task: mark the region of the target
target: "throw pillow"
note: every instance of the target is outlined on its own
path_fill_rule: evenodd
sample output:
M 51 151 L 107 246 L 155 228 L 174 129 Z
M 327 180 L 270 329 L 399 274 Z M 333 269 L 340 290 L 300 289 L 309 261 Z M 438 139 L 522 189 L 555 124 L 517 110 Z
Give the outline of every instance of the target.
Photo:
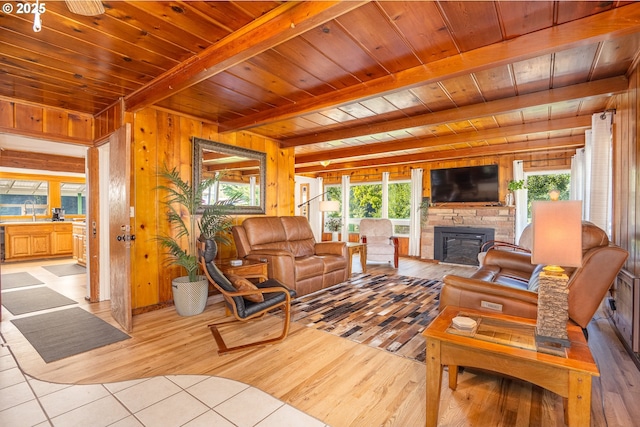
M 241 292 L 246 291 L 255 290 L 259 289 L 255 285 L 248 280 L 240 276 L 232 274 L 228 274 L 227 277 L 237 290 Z M 245 295 L 244 298 L 250 301 L 259 303 L 264 301 L 264 298 L 262 294 L 255 294 L 251 295 Z

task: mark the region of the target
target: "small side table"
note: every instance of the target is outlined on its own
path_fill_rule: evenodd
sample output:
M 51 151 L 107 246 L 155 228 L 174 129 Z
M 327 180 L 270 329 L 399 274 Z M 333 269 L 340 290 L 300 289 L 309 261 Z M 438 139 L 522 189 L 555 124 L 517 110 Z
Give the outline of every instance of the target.
M 361 243 L 357 242 L 347 242 L 346 244 L 348 252 L 348 261 L 347 272 L 348 277 L 350 277 L 352 273 L 352 261 L 353 255 L 358 253 L 360 256 L 360 261 L 362 268 L 363 273 L 366 273 L 366 257 L 367 255 L 366 244 Z
M 268 278 L 268 263 L 252 260 L 244 259 L 241 266 L 234 266 L 230 264 L 230 260 L 223 260 L 219 262 L 216 262 L 216 264 L 223 274 L 234 274 L 248 279 L 252 278 L 256 278 L 262 281 L 266 281 Z
M 447 306 L 422 333 L 426 340 L 426 427 L 437 427 L 443 367 L 447 365 L 449 369 L 449 388 L 455 390 L 457 386 L 458 366 L 473 367 L 493 371 L 524 380 L 556 393 L 564 398 L 565 412 L 565 422 L 568 427 L 590 426 L 592 377 L 599 377 L 599 371 L 580 327 L 575 325 L 567 325 L 571 346 L 567 349 L 564 357 L 536 351 L 535 342 L 535 332 L 536 320 L 449 306 Z M 452 319 L 459 314 L 474 318 L 478 321 L 477 329 L 466 334 L 452 329 Z

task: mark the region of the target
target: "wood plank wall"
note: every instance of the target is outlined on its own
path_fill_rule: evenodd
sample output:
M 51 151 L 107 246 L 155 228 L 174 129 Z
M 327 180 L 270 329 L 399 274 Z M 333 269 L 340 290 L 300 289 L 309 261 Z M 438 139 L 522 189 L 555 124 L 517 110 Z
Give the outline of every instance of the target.
M 2 150 L 0 153 L 0 166 L 4 167 L 51 171 L 64 173 L 68 172 L 85 174 L 85 162 L 83 158 L 36 153 L 30 153 L 27 157 L 23 151 L 7 150 Z
M 121 127 L 124 122 L 130 119 L 125 119 L 124 101 L 121 99 L 108 107 L 100 113 L 96 115 L 94 127 L 95 129 L 95 133 L 94 140 L 99 141 L 107 137 Z
M 638 144 L 639 137 L 638 118 L 640 111 L 640 98 L 638 94 L 640 86 L 640 72 L 636 66 L 629 78 L 629 89 L 626 93 L 616 96 L 615 104 L 610 107 L 616 109 L 613 124 L 614 154 L 614 188 L 615 188 L 613 205 L 613 242 L 630 252 L 625 269 L 635 276 L 640 275 L 640 250 L 638 246 L 638 236 L 640 232 L 640 197 L 638 190 L 640 183 L 638 173 L 640 154 Z
M 11 133 L 31 137 L 89 146 L 93 146 L 93 115 L 86 114 L 21 102 L 17 102 L 8 98 L 0 97 L 0 132 Z
M 153 238 L 159 233 L 170 233 L 165 217 L 165 211 L 155 190 L 159 184 L 156 173 L 165 164 L 171 167 L 177 167 L 184 179 L 191 180 L 192 145 L 190 140 L 193 136 L 256 150 L 267 153 L 266 215 L 291 215 L 293 211 L 293 169 L 294 161 L 292 149 L 280 149 L 278 142 L 249 133 L 218 134 L 217 125 L 151 108 L 147 108 L 135 114 L 133 120 L 133 145 L 134 189 L 133 194 L 135 210 L 134 226 L 136 238 L 132 254 L 133 277 L 132 304 L 134 309 L 161 304 L 171 300 L 171 279 L 184 274 L 179 268 L 167 265 L 163 250 Z M 235 248 L 221 246 L 220 251 L 223 257 L 235 257 Z M 239 223 L 245 218 L 239 215 L 234 220 Z
M 545 151 L 481 157 L 462 159 L 435 161 L 391 167 L 364 168 L 350 171 L 351 183 L 360 183 L 370 181 L 381 181 L 383 172 L 390 171 L 390 180 L 408 180 L 411 176 L 411 169 L 418 168 L 423 168 L 423 197 L 430 197 L 430 170 L 435 169 L 495 164 L 499 165 L 500 188 L 499 192 L 500 200 L 504 200 L 507 193 L 507 186 L 513 175 L 513 160 L 523 160 L 525 172 L 533 172 L 555 170 L 570 170 L 571 164 L 571 158 L 575 153 L 575 149 L 570 150 L 549 150 Z M 341 176 L 345 172 L 330 172 L 317 175 L 323 177 L 324 184 L 340 184 Z

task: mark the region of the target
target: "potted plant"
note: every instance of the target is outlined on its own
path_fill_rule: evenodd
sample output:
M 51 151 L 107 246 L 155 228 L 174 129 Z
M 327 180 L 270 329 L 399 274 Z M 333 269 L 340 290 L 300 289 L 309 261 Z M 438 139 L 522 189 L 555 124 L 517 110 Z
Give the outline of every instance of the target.
M 201 274 L 198 261 L 198 240 L 197 231 L 201 233 L 203 238 L 228 243 L 228 238 L 220 233 L 228 231 L 232 224 L 227 214 L 227 208 L 232 202 L 226 202 L 204 208 L 203 203 L 203 192 L 219 180 L 220 174 L 216 177 L 203 180 L 195 185 L 182 179 L 176 167 L 170 170 L 165 166 L 158 175 L 167 181 L 169 185 L 161 185 L 156 188 L 167 192 L 163 202 L 167 208 L 167 219 L 173 232 L 171 235 L 167 234 L 156 236 L 161 246 L 166 249 L 172 263 L 182 267 L 188 275 L 172 279 L 172 292 L 176 309 L 181 316 L 188 316 L 198 314 L 204 310 L 208 296 L 208 280 Z M 202 218 L 197 218 L 202 211 Z
M 342 221 L 341 217 L 331 217 L 326 220 L 326 229 L 332 232 L 332 240 L 334 241 L 338 241 L 338 232 L 341 230 L 342 226 Z
M 506 200 L 506 206 L 513 206 L 515 202 L 515 192 L 525 188 L 525 180 L 510 180 L 508 183 L 508 192 Z

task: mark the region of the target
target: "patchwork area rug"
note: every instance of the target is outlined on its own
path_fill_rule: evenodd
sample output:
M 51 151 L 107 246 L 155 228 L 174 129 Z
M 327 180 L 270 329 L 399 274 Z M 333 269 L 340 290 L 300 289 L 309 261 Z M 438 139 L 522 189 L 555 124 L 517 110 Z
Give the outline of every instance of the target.
M 377 275 L 361 274 L 333 287 L 296 299 L 292 304 L 292 321 L 361 343 L 421 362 L 425 361 L 425 340 L 420 334 L 438 314 L 439 297 L 442 281 L 423 279 L 397 275 Z
M 2 290 L 10 289 L 38 285 L 44 283 L 38 279 L 30 274 L 26 272 L 19 272 L 17 273 L 10 273 L 1 275 L 1 286 Z
M 77 302 L 45 286 L 43 287 L 28 288 L 23 290 L 18 290 L 2 293 L 2 305 L 14 315 L 18 315 L 69 305 L 77 304 Z
M 96 316 L 78 307 L 75 307 L 11 320 L 11 321 L 20 331 L 40 355 L 46 363 L 48 363 L 77 354 L 130 338 L 130 336 Z
M 84 274 L 87 272 L 85 267 L 75 263 L 71 263 L 69 264 L 53 265 L 47 266 L 43 266 L 43 268 L 54 274 L 59 277 L 71 275 Z

